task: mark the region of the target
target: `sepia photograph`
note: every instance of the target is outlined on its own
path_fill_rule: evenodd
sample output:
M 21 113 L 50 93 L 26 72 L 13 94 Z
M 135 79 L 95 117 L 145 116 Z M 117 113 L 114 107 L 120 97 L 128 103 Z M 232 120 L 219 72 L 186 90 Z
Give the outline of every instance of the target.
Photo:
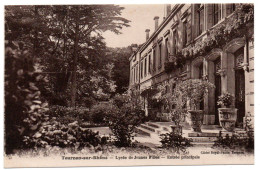
M 4 5 L 4 124 L 4 168 L 40 167 L 119 166 L 188 165 L 215 165 L 254 164 L 255 149 L 254 106 L 254 3 L 175 3 L 171 4 L 91 4 L 87 4 Z

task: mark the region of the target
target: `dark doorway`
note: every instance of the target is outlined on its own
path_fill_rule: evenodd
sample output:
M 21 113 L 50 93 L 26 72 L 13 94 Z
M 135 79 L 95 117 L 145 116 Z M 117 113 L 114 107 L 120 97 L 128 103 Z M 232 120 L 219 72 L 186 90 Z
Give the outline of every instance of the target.
M 235 72 L 235 106 L 238 110 L 238 114 L 237 121 L 238 123 L 242 123 L 243 122 L 243 118 L 245 115 L 245 79 L 244 70 L 242 69 L 237 69 Z
M 202 81 L 203 77 L 203 64 L 202 62 L 198 68 L 199 70 L 199 79 L 201 79 Z M 203 99 L 200 103 L 199 107 L 201 107 L 198 109 L 203 110 L 204 110 L 204 101 Z
M 245 76 L 243 68 L 244 54 L 244 49 L 242 46 L 240 49 L 236 51 L 234 55 L 235 55 L 235 106 L 238 110 L 237 120 L 237 124 L 238 126 L 242 125 L 243 121 L 243 117 L 245 116 Z
M 220 107 L 218 104 L 217 106 L 218 96 L 222 95 L 221 94 L 221 77 L 219 73 L 218 72 L 221 68 L 221 63 L 219 58 L 218 60 L 217 60 L 214 62 L 215 66 L 215 88 L 216 86 L 215 91 L 215 123 L 213 124 L 219 125 L 219 121 L 218 108 L 220 108 Z

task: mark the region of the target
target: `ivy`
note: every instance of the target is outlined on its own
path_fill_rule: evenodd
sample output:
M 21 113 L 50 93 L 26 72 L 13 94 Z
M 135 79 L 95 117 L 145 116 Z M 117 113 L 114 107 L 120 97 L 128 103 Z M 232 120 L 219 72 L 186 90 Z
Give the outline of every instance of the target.
M 253 41 L 253 34 L 254 12 L 254 8 L 253 4 L 241 4 L 239 5 L 238 5 L 236 10 L 232 15 L 231 17 L 225 19 L 221 24 L 217 25 L 214 29 L 210 30 L 207 31 L 207 38 L 204 40 L 197 41 L 195 44 L 191 44 L 191 45 L 183 49 L 182 50 L 182 55 L 186 58 L 194 58 L 200 56 L 204 56 L 213 49 L 216 48 L 222 48 L 230 41 L 235 38 L 239 37 L 248 39 L 249 41 Z
M 195 58 L 199 56 L 206 56 L 212 49 L 217 48 L 222 48 L 230 41 L 235 38 L 244 38 L 249 41 L 253 42 L 254 38 L 253 39 L 254 33 L 253 27 L 254 23 L 254 4 L 239 4 L 234 12 L 229 18 L 225 18 L 223 22 L 212 29 L 207 30 L 207 37 L 203 40 L 201 39 L 191 44 L 187 47 L 182 49 L 181 51 L 176 57 L 174 62 L 169 62 L 165 63 L 165 73 L 169 73 L 176 68 L 181 66 L 185 60 L 189 60 Z

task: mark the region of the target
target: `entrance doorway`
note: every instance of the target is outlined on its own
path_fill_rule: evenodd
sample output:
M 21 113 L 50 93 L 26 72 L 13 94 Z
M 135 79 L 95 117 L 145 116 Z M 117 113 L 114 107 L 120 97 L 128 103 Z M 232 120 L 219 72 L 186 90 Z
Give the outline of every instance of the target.
M 235 56 L 235 106 L 238 110 L 237 121 L 237 125 L 241 125 L 243 122 L 243 118 L 245 115 L 245 76 L 244 71 L 242 67 L 242 65 L 244 58 L 244 48 L 242 47 L 234 54 Z
M 198 68 L 199 70 L 199 79 L 201 79 L 202 81 L 203 77 L 203 63 L 201 63 Z M 204 110 L 204 101 L 203 99 L 200 103 L 199 107 L 201 107 L 198 109 L 203 110 Z
M 221 94 L 221 77 L 218 71 L 221 69 L 221 64 L 220 59 L 218 59 L 214 62 L 215 68 L 215 123 L 213 124 L 219 125 L 219 119 L 218 108 L 220 108 L 220 107 L 218 104 L 217 106 L 218 96 L 222 95 Z

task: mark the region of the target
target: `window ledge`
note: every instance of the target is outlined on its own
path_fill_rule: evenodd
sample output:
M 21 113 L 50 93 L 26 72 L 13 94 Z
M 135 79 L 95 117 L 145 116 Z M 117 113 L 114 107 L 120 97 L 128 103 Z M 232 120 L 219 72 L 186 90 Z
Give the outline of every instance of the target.
M 207 31 L 206 30 L 204 31 L 193 40 L 196 41 L 201 38 L 205 35 L 206 35 Z

